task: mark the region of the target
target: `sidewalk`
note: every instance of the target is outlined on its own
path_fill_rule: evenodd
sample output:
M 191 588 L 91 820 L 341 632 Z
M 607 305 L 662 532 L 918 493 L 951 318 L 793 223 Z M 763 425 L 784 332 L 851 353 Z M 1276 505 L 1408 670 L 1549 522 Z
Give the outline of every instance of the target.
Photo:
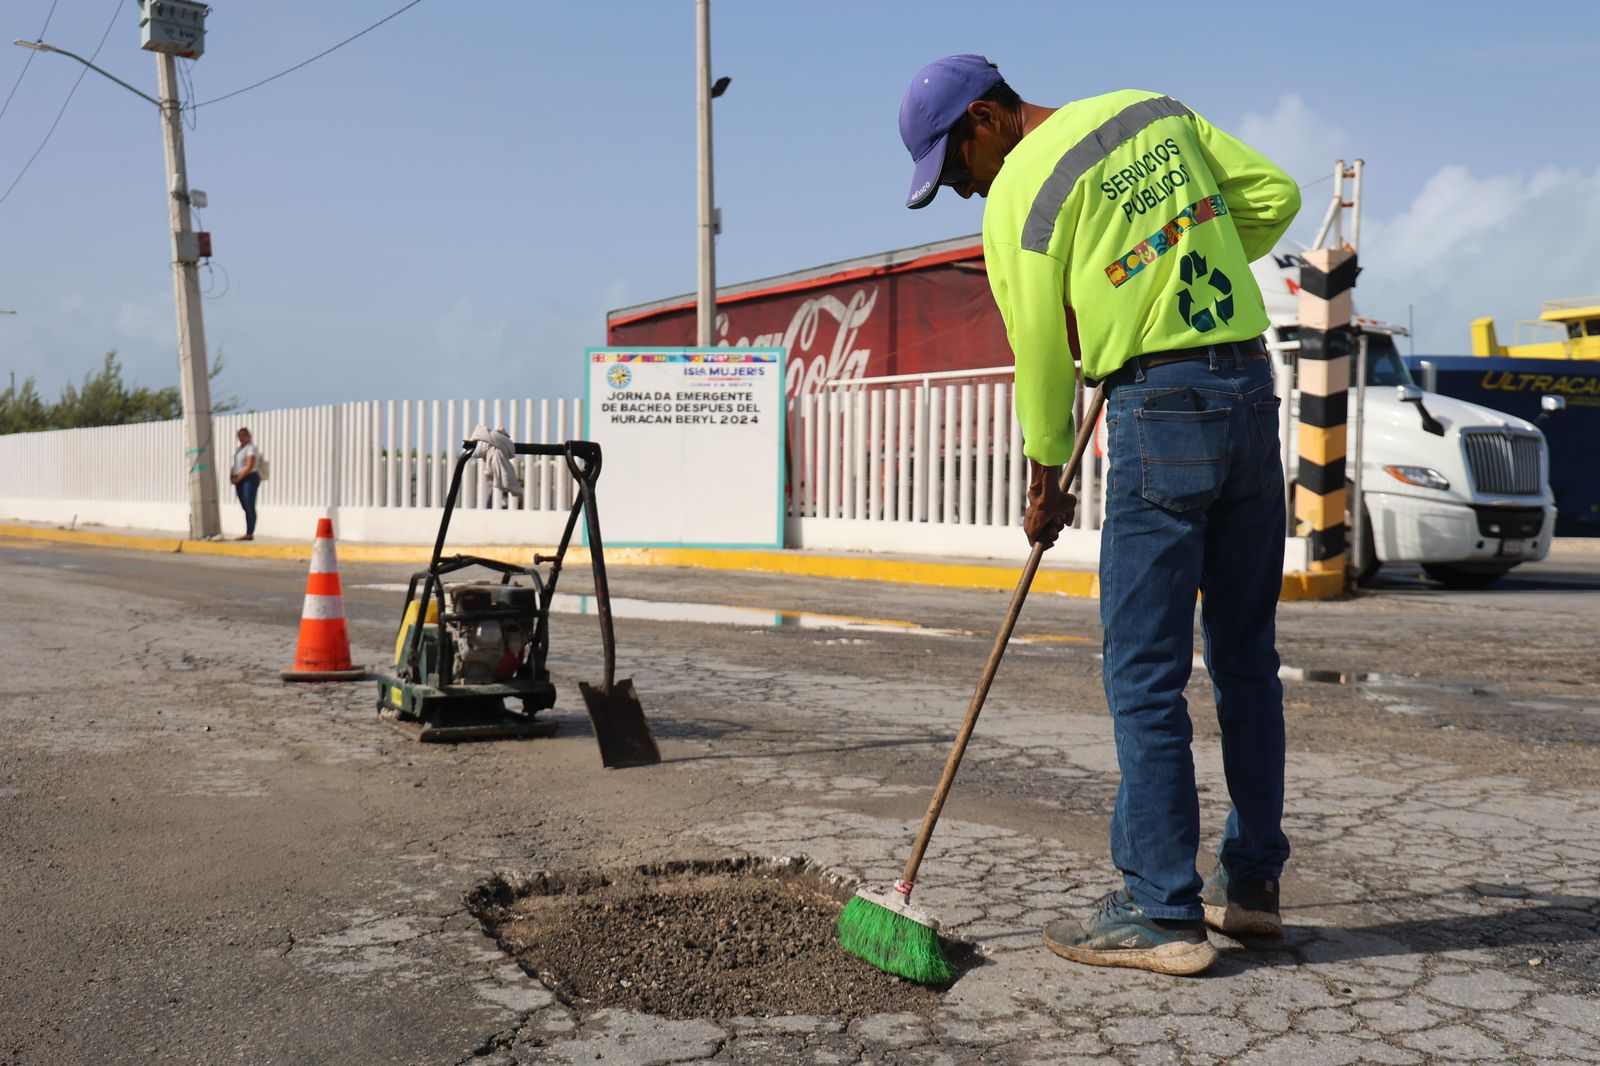
M 758 550 L 671 548 L 607 548 L 605 557 L 609 566 L 685 567 L 724 571 L 742 571 L 959 588 L 1012 590 L 1025 557 L 1020 537 L 1016 563 L 987 560 L 937 560 L 919 556 L 794 549 Z M 249 542 L 191 540 L 163 531 L 93 527 L 66 529 L 42 523 L 0 521 L 0 539 L 45 541 L 137 551 L 303 561 L 311 558 L 312 540 L 259 539 Z M 1091 598 L 1098 597 L 1098 575 L 1092 568 L 1050 564 L 1048 554 L 1032 585 L 1033 592 Z M 338 546 L 340 560 L 347 563 L 427 563 L 432 549 L 425 545 L 348 543 Z M 1295 572 L 1284 574 L 1281 597 L 1284 602 L 1333 598 L 1344 593 L 1342 574 Z M 479 555 L 530 565 L 536 553 L 551 554 L 555 546 L 450 545 L 448 553 Z M 588 563 L 588 549 L 575 544 L 568 553 L 573 562 Z

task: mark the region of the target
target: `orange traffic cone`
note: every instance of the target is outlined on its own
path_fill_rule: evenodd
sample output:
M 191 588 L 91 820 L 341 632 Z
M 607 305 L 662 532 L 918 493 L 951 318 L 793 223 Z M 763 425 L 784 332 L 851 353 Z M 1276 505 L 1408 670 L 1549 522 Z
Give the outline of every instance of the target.
M 355 681 L 367 678 L 366 670 L 353 668 L 351 657 L 331 520 L 322 517 L 318 523 L 303 609 L 294 667 L 280 672 L 284 681 Z

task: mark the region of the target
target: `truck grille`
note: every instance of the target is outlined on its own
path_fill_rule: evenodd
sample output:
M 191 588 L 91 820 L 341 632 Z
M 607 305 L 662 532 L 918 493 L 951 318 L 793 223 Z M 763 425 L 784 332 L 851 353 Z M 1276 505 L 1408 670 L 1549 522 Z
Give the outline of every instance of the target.
M 1508 434 L 1497 431 L 1465 431 L 1462 436 L 1469 468 L 1475 487 L 1479 492 L 1512 495 L 1538 495 L 1542 492 L 1541 475 L 1544 443 L 1540 436 L 1525 434 Z

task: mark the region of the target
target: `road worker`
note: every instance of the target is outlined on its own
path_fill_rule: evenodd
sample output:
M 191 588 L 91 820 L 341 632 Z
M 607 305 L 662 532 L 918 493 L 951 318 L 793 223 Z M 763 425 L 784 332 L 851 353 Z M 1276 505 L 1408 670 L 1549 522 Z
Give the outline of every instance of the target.
M 1248 263 L 1268 252 L 1300 208 L 1297 186 L 1281 169 L 1174 98 L 1150 92 L 1125 90 L 1049 108 L 1023 101 L 985 57 L 962 54 L 937 60 L 917 73 L 900 106 L 900 131 L 915 164 L 908 207 L 925 207 L 941 186 L 984 197 L 983 242 L 988 278 L 1014 353 L 1016 411 L 1031 469 L 1024 529 L 1030 543 L 1051 545 L 1075 513 L 1076 500 L 1057 486 L 1073 447 L 1076 368 L 1105 390 L 1105 431 L 1109 457 L 1100 565 L 1105 687 L 1122 776 L 1111 824 L 1111 855 L 1124 880 L 1087 915 L 1047 923 L 1043 941 L 1054 953 L 1079 962 L 1187 975 L 1204 971 L 1216 958 L 1205 924 L 1231 934 L 1281 935 L 1278 882 L 1290 846 L 1282 829 L 1285 741 L 1275 623 L 1285 542 L 1284 482 L 1279 458 L 1278 399 L 1261 335 L 1269 322 Z M 1191 674 L 1196 593 L 1200 594 L 1204 659 L 1213 684 L 1231 809 L 1210 878 L 1198 873 L 1199 816 L 1185 688 Z

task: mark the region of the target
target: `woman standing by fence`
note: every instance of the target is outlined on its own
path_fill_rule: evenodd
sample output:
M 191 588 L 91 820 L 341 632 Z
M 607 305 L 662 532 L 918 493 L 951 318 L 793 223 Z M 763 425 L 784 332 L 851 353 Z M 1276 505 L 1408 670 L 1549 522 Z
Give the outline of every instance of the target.
M 259 451 L 253 443 L 249 428 L 241 427 L 238 432 L 239 445 L 234 454 L 231 472 L 231 480 L 234 485 L 246 518 L 246 532 L 239 540 L 252 541 L 256 520 L 256 501 L 261 479 L 258 467 Z

